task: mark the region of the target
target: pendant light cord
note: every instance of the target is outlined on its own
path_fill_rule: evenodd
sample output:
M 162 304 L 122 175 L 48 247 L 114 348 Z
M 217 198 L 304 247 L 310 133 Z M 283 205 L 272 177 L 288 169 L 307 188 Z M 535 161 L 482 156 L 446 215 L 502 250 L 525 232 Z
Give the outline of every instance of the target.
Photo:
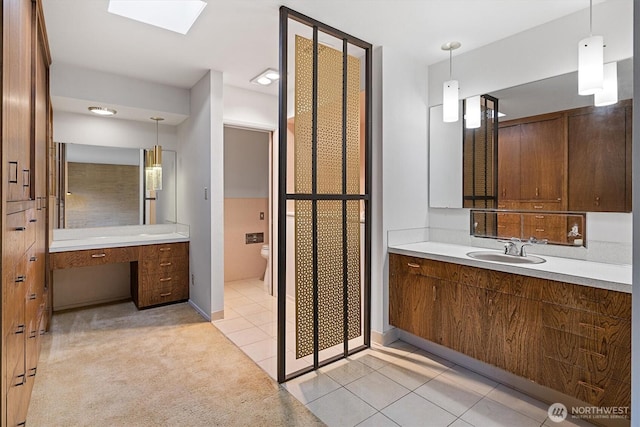
M 452 49 L 449 50 L 450 54 L 450 81 L 452 78 Z
M 592 8 L 592 1 L 594 0 L 590 0 L 590 32 L 590 36 L 594 35 L 593 34 L 592 29 L 592 15 L 593 17 Z

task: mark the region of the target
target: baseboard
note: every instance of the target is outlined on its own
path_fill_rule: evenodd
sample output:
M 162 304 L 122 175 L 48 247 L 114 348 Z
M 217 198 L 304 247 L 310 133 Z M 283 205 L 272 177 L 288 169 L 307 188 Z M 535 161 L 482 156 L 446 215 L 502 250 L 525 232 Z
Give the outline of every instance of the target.
M 393 328 L 383 333 L 371 330 L 371 339 L 372 343 L 379 344 L 377 345 L 387 346 L 397 340 L 398 340 L 398 328 Z
M 193 308 L 205 319 L 208 321 L 211 321 L 211 316 L 213 316 L 214 313 L 211 314 L 211 315 L 207 315 L 206 312 L 199 307 L 190 299 L 189 298 L 188 304 Z M 219 313 L 221 312 L 216 312 L 216 314 Z M 222 311 L 221 311 L 222 313 L 224 312 Z
M 91 300 L 78 302 L 71 304 L 69 304 L 54 306 L 52 310 L 54 312 L 59 312 L 81 308 L 85 308 L 92 307 L 114 303 L 117 303 L 131 300 L 131 294 L 119 296 L 97 300 Z

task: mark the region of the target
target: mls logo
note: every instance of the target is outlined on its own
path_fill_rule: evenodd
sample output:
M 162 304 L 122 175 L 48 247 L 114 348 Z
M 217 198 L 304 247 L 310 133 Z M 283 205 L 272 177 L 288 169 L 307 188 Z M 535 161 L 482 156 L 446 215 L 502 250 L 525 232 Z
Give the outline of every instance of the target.
M 559 423 L 563 421 L 567 418 L 568 412 L 566 406 L 561 403 L 554 403 L 549 407 L 548 412 L 548 416 L 550 420 L 554 422 Z

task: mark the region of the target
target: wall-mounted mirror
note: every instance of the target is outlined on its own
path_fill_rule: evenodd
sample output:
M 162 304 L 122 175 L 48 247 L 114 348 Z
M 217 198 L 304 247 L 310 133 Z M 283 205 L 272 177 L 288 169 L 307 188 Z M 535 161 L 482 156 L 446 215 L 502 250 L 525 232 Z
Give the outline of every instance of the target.
M 148 191 L 145 187 L 144 160 L 144 150 L 131 148 L 110 147 L 64 143 L 56 143 L 56 181 L 57 204 L 55 212 L 55 228 L 85 228 L 130 225 L 176 223 L 176 151 L 163 150 L 162 161 L 162 190 Z
M 488 93 L 498 99 L 500 118 L 499 144 L 509 139 L 522 141 L 530 127 L 521 125 L 527 122 L 526 118 L 561 111 L 575 110 L 572 118 L 566 121 L 567 132 L 574 128 L 574 143 L 567 141 L 567 155 L 561 160 L 565 166 L 564 175 L 559 181 L 567 189 L 551 188 L 543 190 L 552 195 L 561 194 L 565 204 L 560 210 L 622 212 L 630 212 L 631 161 L 630 151 L 631 143 L 631 102 L 633 95 L 633 81 L 632 58 L 618 62 L 618 79 L 619 103 L 609 107 L 593 107 L 593 96 L 581 96 L 577 94 L 577 73 L 570 73 L 498 91 Z M 460 178 L 463 174 L 462 149 L 463 121 L 444 123 L 437 118 L 441 106 L 433 106 L 430 112 L 430 207 L 462 207 L 463 191 Z M 513 158 L 508 163 L 503 157 L 496 177 L 499 183 L 504 177 L 505 185 L 498 185 L 498 199 L 512 200 L 509 195 L 502 196 L 508 189 L 506 183 L 519 186 L 530 177 L 536 166 L 516 152 L 511 152 Z M 604 130 L 599 140 L 617 138 L 619 148 L 613 157 L 594 153 L 597 143 L 591 144 L 595 139 L 589 137 Z M 603 197 L 614 197 L 607 189 L 612 185 L 604 180 L 597 181 L 598 176 L 604 176 L 617 168 L 623 175 L 616 183 L 617 187 L 624 186 L 623 190 L 617 191 L 617 199 L 604 202 Z M 588 195 L 580 202 L 569 202 L 573 195 L 598 186 L 598 191 Z M 536 200 L 536 187 L 539 199 L 543 191 L 541 186 L 532 185 L 533 196 L 525 195 L 527 199 Z M 616 129 L 601 127 L 613 121 L 604 114 L 614 111 Z M 536 161 L 543 164 L 552 151 L 541 150 Z M 544 127 L 551 124 L 540 117 L 538 128 L 543 133 Z M 528 209 L 500 203 L 502 209 Z M 504 152 L 507 148 L 499 146 L 497 153 Z M 511 138 L 505 135 L 511 130 Z M 509 175 L 505 176 L 505 170 L 510 171 Z M 593 172 L 586 174 L 587 169 Z

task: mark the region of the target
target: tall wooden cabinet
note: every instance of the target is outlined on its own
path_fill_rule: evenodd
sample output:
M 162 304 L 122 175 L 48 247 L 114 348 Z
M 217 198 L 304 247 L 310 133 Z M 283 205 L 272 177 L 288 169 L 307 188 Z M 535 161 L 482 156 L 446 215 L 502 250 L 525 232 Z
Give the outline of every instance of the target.
M 576 211 L 606 211 L 631 212 L 631 100 L 626 100 L 612 106 L 587 108 L 576 110 L 568 114 L 569 185 L 569 209 Z
M 49 70 L 50 58 L 40 1 L 24 0 L 2 0 L 2 96 L 1 113 L 2 145 L 0 167 L 2 174 L 0 210 L 2 221 L 2 254 L 1 347 L 0 425 L 4 427 L 25 425 L 31 391 L 36 375 L 41 336 L 47 328 L 50 298 L 45 276 L 48 241 L 47 188 L 47 163 L 50 134 Z

